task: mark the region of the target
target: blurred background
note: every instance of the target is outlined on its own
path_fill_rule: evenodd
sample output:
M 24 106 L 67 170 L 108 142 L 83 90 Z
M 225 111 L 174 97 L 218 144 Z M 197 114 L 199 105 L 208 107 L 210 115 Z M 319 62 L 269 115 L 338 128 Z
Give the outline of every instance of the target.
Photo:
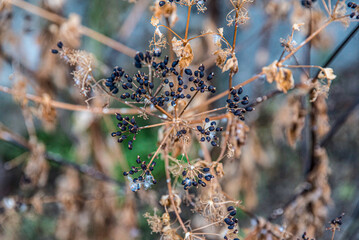
M 46 105 L 46 99 L 86 106 L 84 99 L 74 85 L 71 74 L 71 68 L 50 52 L 60 39 L 66 46 L 87 51 L 96 58 L 95 78 L 100 79 L 109 76 L 114 66 L 124 67 L 129 72 L 135 72 L 133 58 L 82 34 L 81 26 L 85 26 L 117 41 L 137 51 L 149 50 L 149 42 L 153 36 L 154 28 L 150 23 L 154 1 L 140 0 L 133 2 L 114 0 L 43 0 L 26 2 L 46 10 L 46 16 L 54 21 L 44 18 L 38 8 L 31 8 L 19 0 L 14 6 L 1 1 L 0 22 L 0 86 L 14 89 L 17 93 L 12 95 L 0 91 L 0 201 L 0 239 L 159 239 L 160 235 L 152 234 L 143 214 L 156 208 L 162 213 L 158 200 L 166 191 L 164 180 L 163 162 L 155 172 L 159 184 L 147 191 L 141 191 L 135 194 L 129 191 L 122 173 L 138 156 L 146 156 L 154 151 L 159 129 L 153 128 L 141 132 L 132 151 L 116 143 L 109 134 L 116 129 L 116 116 L 58 109 Z M 306 121 L 300 138 L 293 149 L 285 136 L 291 93 L 279 95 L 257 106 L 255 111 L 248 115 L 246 123 L 251 128 L 241 155 L 237 160 L 226 160 L 224 169 L 225 175 L 221 182 L 224 189 L 233 197 L 241 200 L 253 214 L 267 218 L 273 217 L 273 211 L 286 205 L 295 195 L 308 170 L 309 132 Z M 335 239 L 358 239 L 359 205 L 359 160 L 359 112 L 357 107 L 359 87 L 359 34 L 355 34 L 330 65 L 337 77 L 333 82 L 327 100 L 329 126 L 338 123 L 336 134 L 330 138 L 326 146 L 331 172 L 329 179 L 332 200 L 329 209 L 327 222 L 345 212 L 342 231 Z M 283 50 L 280 40 L 290 35 L 293 22 L 311 23 L 317 27 L 323 21 L 325 12 L 319 2 L 311 9 L 303 8 L 299 1 L 261 0 L 248 5 L 250 20 L 239 28 L 236 54 L 239 64 L 239 72 L 235 75 L 234 85 L 246 80 L 280 57 Z M 359 24 L 353 21 L 347 29 L 340 23 L 334 23 L 315 39 L 310 47 L 306 47 L 295 56 L 300 63 L 322 65 L 345 38 Z M 216 0 L 207 0 L 207 10 L 204 14 L 193 9 L 189 35 L 194 36 L 210 29 L 223 28 L 226 39 L 233 39 L 233 27 L 227 26 L 226 16 L 231 9 L 230 1 Z M 195 53 L 194 66 L 204 62 L 216 75 L 215 84 L 220 92 L 227 89 L 228 75 L 215 66 L 212 54 L 214 46 L 212 37 L 203 37 L 191 43 Z M 245 90 L 252 100 L 275 90 L 275 86 L 267 83 L 264 77 L 247 86 Z M 104 173 L 112 179 L 98 180 L 81 173 L 75 166 L 87 165 Z M 179 6 L 177 10 L 178 21 L 172 29 L 183 35 L 186 23 L 187 9 Z M 26 109 L 22 98 L 26 92 L 43 98 L 44 104 L 40 105 L 30 101 Z M 244 229 L 250 226 L 250 218 L 241 212 L 239 227 Z M 300 43 L 309 32 L 305 26 L 303 31 L 295 33 L 295 42 Z M 187 208 L 182 214 L 194 222 L 199 221 Z M 293 71 L 295 82 L 300 82 L 304 72 Z M 47 12 L 69 19 L 62 23 Z M 156 122 L 152 119 L 146 121 L 139 119 L 139 126 Z M 325 231 L 321 239 L 330 239 L 331 232 Z M 302 108 L 307 112 L 309 104 L 304 101 Z M 111 102 L 111 107 L 123 107 L 119 103 Z M 49 161 L 41 158 L 43 152 L 48 155 Z M 281 223 L 281 217 L 276 217 L 272 222 Z M 30 145 L 37 150 L 28 152 Z M 204 155 L 198 148 L 198 156 Z M 91 174 L 101 179 L 102 175 Z

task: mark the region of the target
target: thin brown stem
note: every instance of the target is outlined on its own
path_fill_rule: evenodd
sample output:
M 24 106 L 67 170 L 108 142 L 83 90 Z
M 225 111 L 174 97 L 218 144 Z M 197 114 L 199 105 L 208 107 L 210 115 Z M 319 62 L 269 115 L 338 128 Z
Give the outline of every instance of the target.
M 329 20 L 314 32 L 300 44 L 291 52 L 287 55 L 280 61 L 279 60 L 278 65 L 282 64 L 283 62 L 287 60 L 292 56 L 300 49 L 309 42 L 315 37 L 323 30 L 333 21 L 331 20 Z
M 166 136 L 164 137 L 156 151 L 152 157 L 150 161 L 147 166 L 149 167 L 155 158 L 158 154 L 162 147 L 166 141 L 167 139 L 170 135 L 174 128 L 174 125 L 168 132 Z
M 163 123 L 154 124 L 150 125 L 137 128 L 140 129 L 138 130 L 151 128 L 167 125 L 172 124 L 172 122 L 165 122 Z
M 171 32 L 175 35 L 180 39 L 183 40 L 180 36 L 169 27 L 168 27 L 164 25 L 158 25 L 158 27 L 163 27 L 170 31 Z
M 179 214 L 177 207 L 174 201 L 172 188 L 170 175 L 169 170 L 169 160 L 167 151 L 167 147 L 165 151 L 165 157 L 164 155 L 165 161 L 165 169 L 167 186 L 170 200 L 177 218 L 177 219 L 181 226 L 184 232 L 186 233 L 188 232 L 186 227 L 184 224 L 182 219 Z M 171 130 L 172 131 L 173 127 Z
M 331 240 L 334 240 L 335 232 L 335 230 L 333 230 L 332 233 Z
M 189 26 L 191 11 L 192 5 L 189 5 L 188 8 L 187 19 L 185 33 L 185 38 L 183 39 L 187 40 L 188 38 L 188 34 Z
M 196 96 L 197 95 L 199 91 L 197 90 L 196 92 L 187 103 L 185 107 L 183 109 L 179 115 L 179 117 L 181 117 L 190 104 Z
M 172 39 L 172 33 L 173 32 L 169 31 L 167 33 L 169 45 L 170 49 L 169 54 L 170 55 L 169 58 L 170 62 L 173 62 L 174 60 L 174 56 L 173 47 L 171 43 Z M 170 24 L 169 18 L 166 18 L 166 23 L 169 28 L 171 27 Z
M 38 103 L 47 104 L 55 108 L 63 109 L 65 110 L 76 111 L 89 112 L 95 114 L 113 114 L 118 113 L 131 115 L 138 114 L 140 110 L 129 108 L 107 108 L 93 107 L 89 108 L 88 106 L 76 105 L 57 101 L 53 100 L 46 100 L 46 103 L 42 97 L 30 94 L 27 93 L 24 97 L 29 100 Z M 13 90 L 4 86 L 0 86 L 0 91 L 6 93 L 13 95 L 15 95 L 14 94 Z

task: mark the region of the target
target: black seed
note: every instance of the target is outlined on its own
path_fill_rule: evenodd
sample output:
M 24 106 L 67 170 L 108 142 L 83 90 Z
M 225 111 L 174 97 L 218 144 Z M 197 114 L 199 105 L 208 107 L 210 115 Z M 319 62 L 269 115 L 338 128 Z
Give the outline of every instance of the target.
M 210 168 L 206 167 L 207 168 L 203 168 L 203 172 L 209 172 L 210 170 Z
M 231 211 L 235 209 L 234 208 L 233 206 L 229 206 L 227 209 L 227 211 Z
M 60 48 L 60 50 L 63 46 L 63 44 L 60 40 L 57 44 L 58 48 Z

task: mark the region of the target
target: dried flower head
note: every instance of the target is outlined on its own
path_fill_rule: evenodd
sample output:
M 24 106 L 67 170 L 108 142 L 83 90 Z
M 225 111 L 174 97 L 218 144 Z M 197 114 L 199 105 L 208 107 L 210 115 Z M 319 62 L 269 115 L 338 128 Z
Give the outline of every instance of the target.
M 92 89 L 92 85 L 96 84 L 96 80 L 94 78 L 92 74 L 94 62 L 94 59 L 92 55 L 84 51 L 71 49 L 64 46 L 62 42 L 58 42 L 57 46 L 58 50 L 53 48 L 52 53 L 57 54 L 66 62 L 72 66 L 75 66 L 75 70 L 72 73 L 74 81 L 76 86 L 80 88 L 81 95 L 88 97 Z

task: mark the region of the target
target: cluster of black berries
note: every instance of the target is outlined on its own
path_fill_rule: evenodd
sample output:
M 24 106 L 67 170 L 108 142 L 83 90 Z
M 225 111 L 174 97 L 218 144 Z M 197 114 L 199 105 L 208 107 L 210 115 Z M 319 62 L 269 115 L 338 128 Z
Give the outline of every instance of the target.
M 307 8 L 311 8 L 313 3 L 317 2 L 315 1 L 317 0 L 301 0 L 301 3 L 303 7 Z
M 229 212 L 228 216 L 224 219 L 225 224 L 227 225 L 229 230 L 233 230 L 233 233 L 236 234 L 237 234 L 238 230 L 237 228 L 235 229 L 238 223 L 238 219 L 234 217 L 237 213 L 234 207 L 233 206 L 229 206 L 227 209 L 228 213 Z M 237 238 L 233 239 L 236 240 L 240 240 Z M 227 239 L 225 236 L 224 239 Z
M 186 134 L 187 132 L 187 130 L 186 129 L 182 129 L 178 131 L 177 132 L 176 136 L 179 138 Z
M 205 75 L 204 72 L 205 68 L 202 63 L 197 70 L 193 72 L 192 71 L 191 69 L 185 69 L 185 74 L 189 76 L 188 81 L 193 83 L 195 86 L 196 87 L 191 87 L 190 90 L 191 92 L 195 91 L 203 93 L 206 91 L 213 93 L 217 92 L 216 91 L 216 89 L 214 86 L 210 85 L 206 85 L 204 80 L 203 79 Z M 214 73 L 212 72 L 206 77 L 207 81 L 211 81 L 213 79 L 214 75 Z
M 116 132 L 112 132 L 111 135 L 113 137 L 119 137 L 117 142 L 121 143 L 125 141 L 129 136 L 130 134 L 134 134 L 133 135 L 132 139 L 128 141 L 128 149 L 132 151 L 133 145 L 133 141 L 136 140 L 136 135 L 139 131 L 138 126 L 134 117 L 130 119 L 128 116 L 124 117 L 120 114 L 116 112 L 116 117 L 119 122 L 118 121 L 117 127 L 121 130 Z
M 110 77 L 106 79 L 105 84 L 113 94 L 117 94 L 119 90 L 118 87 L 119 85 L 125 92 L 119 97 L 124 100 L 129 99 L 134 101 L 139 102 L 146 98 L 148 93 L 152 93 L 151 92 L 154 87 L 154 83 L 150 82 L 148 77 L 142 72 L 135 75 L 136 83 L 137 81 L 138 87 L 132 77 L 125 73 L 121 67 L 115 67 Z
M 243 93 L 243 89 L 240 87 L 238 90 L 233 88 L 230 91 L 230 98 L 227 99 L 227 107 L 231 113 L 232 113 L 236 116 L 239 117 L 240 120 L 244 121 L 245 119 L 243 114 L 247 112 L 249 112 L 253 110 L 253 108 L 249 106 L 245 107 L 241 107 L 249 104 L 249 99 L 248 95 L 245 95 L 245 96 L 241 98 L 239 95 L 240 95 Z
M 57 46 L 60 50 L 61 49 L 63 48 L 63 44 L 60 40 L 57 44 Z M 58 50 L 54 49 L 53 49 L 50 51 L 54 54 L 58 54 L 60 52 Z
M 119 67 L 115 67 L 110 77 L 106 79 L 106 80 L 105 84 L 107 88 L 108 87 L 110 92 L 114 94 L 117 94 L 119 90 L 116 84 L 116 83 L 120 81 L 119 79 L 124 75 L 124 73 L 123 69 Z M 128 89 L 129 85 L 132 89 L 132 85 L 130 82 L 128 86 L 125 87 Z
M 134 192 L 138 191 L 142 186 L 146 189 L 150 188 L 152 185 L 157 183 L 157 182 L 153 176 L 152 172 L 157 163 L 153 161 L 149 166 L 146 163 L 146 161 L 141 161 L 140 156 L 138 156 L 136 160 L 136 163 L 141 166 L 139 167 L 131 166 L 131 170 L 127 172 L 124 172 L 123 175 L 128 177 L 127 178 L 131 181 L 130 189 Z M 133 178 L 130 176 L 140 172 L 140 176 Z
M 192 165 L 190 167 L 186 169 L 182 172 L 182 176 L 187 178 L 182 180 L 182 185 L 184 186 L 184 190 L 188 190 L 191 186 L 198 187 L 196 186 L 201 185 L 202 187 L 206 187 L 206 182 L 202 180 L 205 180 L 209 182 L 214 176 L 210 174 L 210 168 L 206 167 L 203 168 L 202 171 L 201 171 L 197 169 Z
M 150 101 L 154 105 L 161 107 L 170 102 L 172 106 L 176 105 L 177 100 L 186 98 L 190 99 L 199 92 L 203 93 L 207 91 L 208 92 L 215 93 L 216 89 L 215 86 L 207 85 L 204 79 L 204 73 L 205 67 L 202 65 L 193 73 L 191 69 L 185 69 L 185 73 L 188 77 L 188 84 L 194 85 L 191 87 L 184 82 L 183 76 L 180 75 L 176 69 L 176 67 L 180 60 L 175 60 L 170 65 L 168 56 L 164 57 L 163 61 L 158 62 L 154 61 L 161 56 L 161 52 L 156 50 L 151 53 L 147 51 L 146 53 L 138 52 L 134 58 L 136 67 L 141 68 L 143 64 L 151 67 L 154 71 L 153 77 L 162 78 L 161 83 L 156 91 L 153 90 L 155 86 L 153 82 L 154 79 L 150 79 L 149 76 L 142 72 L 137 73 L 133 78 L 126 74 L 122 68 L 116 67 L 109 78 L 107 78 L 105 84 L 113 94 L 117 94 L 120 86 L 126 91 L 120 97 L 124 100 L 130 99 L 137 102 L 145 101 L 146 102 Z M 206 78 L 208 82 L 213 79 L 214 73 L 212 72 Z M 171 81 L 166 77 L 175 75 L 175 81 Z M 184 92 L 189 88 L 189 94 Z
M 105 84 L 111 93 L 116 94 L 119 92 L 119 87 L 126 91 L 126 92 L 121 95 L 121 99 L 130 99 L 137 102 L 144 100 L 147 96 L 152 94 L 152 90 L 154 86 L 153 82 L 150 82 L 149 77 L 143 72 L 139 73 L 134 76 L 135 80 L 128 74 L 120 67 L 115 67 L 112 72 L 111 76 L 106 79 Z M 135 65 L 137 68 L 141 68 L 143 63 L 144 64 L 146 63 L 150 65 L 155 57 L 160 57 L 161 53 L 160 51 L 155 51 L 151 53 L 147 51 L 146 53 L 139 52 L 134 56 L 135 61 Z
M 347 6 L 350 8 L 355 10 L 358 6 L 356 3 L 352 2 L 348 2 Z M 356 19 L 359 19 L 359 15 L 357 11 L 352 12 L 349 16 L 351 17 L 349 18 L 354 18 L 356 15 Z
M 208 141 L 206 142 L 210 142 L 212 146 L 218 146 L 217 141 L 218 143 L 218 138 L 215 134 L 214 136 L 215 133 L 223 131 L 223 128 L 221 127 L 216 127 L 216 122 L 214 121 L 212 121 L 208 127 L 202 126 L 196 126 L 197 130 L 201 135 L 200 141 L 203 142 Z M 205 124 L 208 124 L 210 121 L 209 117 L 205 119 Z
M 148 51 L 145 52 L 147 53 L 137 52 L 134 58 L 135 62 L 135 67 L 140 68 L 142 68 L 142 65 L 146 65 L 151 64 L 156 57 L 160 57 L 161 55 L 161 51 L 159 50 L 155 50 L 151 53 Z
M 205 67 L 202 65 L 193 73 L 191 69 L 185 69 L 184 71 L 188 78 L 188 84 L 192 83 L 194 86 L 189 87 L 184 81 L 183 77 L 177 72 L 175 68 L 179 61 L 177 60 L 172 62 L 171 68 L 167 67 L 168 63 L 168 59 L 167 55 L 164 59 L 164 61 L 159 63 L 153 62 L 152 65 L 156 70 L 157 72 L 160 71 L 164 79 L 163 82 L 163 86 L 166 87 L 164 91 L 159 94 L 155 97 L 151 97 L 150 100 L 154 105 L 162 106 L 166 103 L 170 102 L 171 106 L 175 106 L 178 99 L 190 99 L 199 92 L 203 93 L 207 91 L 215 94 L 216 88 L 206 84 L 205 80 L 203 80 Z M 176 76 L 176 82 L 172 82 L 165 76 L 170 72 Z M 212 71 L 207 77 L 207 82 L 213 79 L 214 74 Z M 193 94 L 188 93 L 186 95 L 185 92 L 188 88 L 192 92 L 196 92 Z

